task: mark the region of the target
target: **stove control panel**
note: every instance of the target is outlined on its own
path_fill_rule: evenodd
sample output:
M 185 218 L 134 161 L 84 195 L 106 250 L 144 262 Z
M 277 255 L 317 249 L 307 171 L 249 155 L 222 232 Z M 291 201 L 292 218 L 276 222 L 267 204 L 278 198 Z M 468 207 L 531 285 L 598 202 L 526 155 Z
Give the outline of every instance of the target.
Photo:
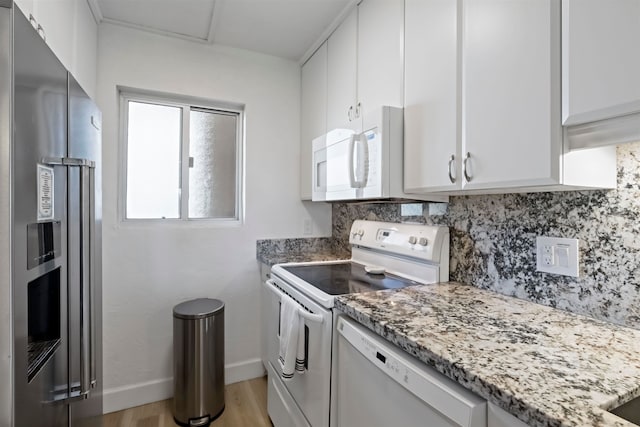
M 448 249 L 449 232 L 447 227 L 418 224 L 407 224 L 357 220 L 352 225 L 350 236 L 350 244 L 362 247 L 372 248 L 391 253 L 406 255 L 426 260 L 438 262 L 442 247 L 446 244 Z
M 390 237 L 394 232 L 394 231 L 395 230 L 379 228 L 377 233 L 376 240 L 380 241 L 384 241 Z

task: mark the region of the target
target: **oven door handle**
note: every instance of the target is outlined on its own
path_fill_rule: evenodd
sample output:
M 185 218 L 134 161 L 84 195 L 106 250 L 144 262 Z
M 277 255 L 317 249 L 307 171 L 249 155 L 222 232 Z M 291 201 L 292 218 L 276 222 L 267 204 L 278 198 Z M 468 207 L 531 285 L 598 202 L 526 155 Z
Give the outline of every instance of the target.
M 320 315 L 312 313 L 307 311 L 303 308 L 301 307 L 299 310 L 299 315 L 300 315 L 305 319 L 313 322 L 322 324 L 323 322 L 323 317 Z
M 312 313 L 308 311 L 300 305 L 298 311 L 299 315 L 305 319 L 313 322 L 322 324 L 324 319 L 322 315 Z M 285 293 L 278 287 L 273 279 L 268 279 L 265 283 L 268 288 L 279 297 Z M 296 303 L 300 304 L 297 300 Z

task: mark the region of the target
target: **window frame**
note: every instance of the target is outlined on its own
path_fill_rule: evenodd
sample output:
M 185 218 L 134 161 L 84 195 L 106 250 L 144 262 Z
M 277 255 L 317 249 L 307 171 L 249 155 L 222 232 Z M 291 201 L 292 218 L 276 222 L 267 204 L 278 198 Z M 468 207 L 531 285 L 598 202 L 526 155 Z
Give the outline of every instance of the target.
M 174 225 L 181 224 L 185 225 L 190 224 L 201 226 L 238 226 L 244 224 L 245 164 L 245 113 L 243 104 L 218 101 L 182 95 L 136 89 L 118 86 L 118 92 L 120 111 L 119 129 L 120 137 L 119 164 L 118 177 L 120 182 L 118 200 L 118 215 L 121 224 L 163 224 Z M 128 105 L 130 101 L 179 108 L 181 109 L 181 120 L 180 162 L 179 213 L 179 218 L 127 218 L 128 140 Z M 192 218 L 188 217 L 189 193 L 189 184 L 190 114 L 192 110 L 205 110 L 237 117 L 235 149 L 236 150 L 235 217 L 223 218 Z

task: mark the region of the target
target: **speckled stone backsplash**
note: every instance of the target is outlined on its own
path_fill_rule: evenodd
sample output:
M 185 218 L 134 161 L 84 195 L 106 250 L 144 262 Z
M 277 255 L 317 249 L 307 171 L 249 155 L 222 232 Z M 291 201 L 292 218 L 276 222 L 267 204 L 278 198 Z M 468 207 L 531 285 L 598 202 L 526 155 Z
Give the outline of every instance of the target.
M 401 217 L 399 204 L 349 204 L 337 203 L 333 205 L 333 236 L 348 248 L 348 232 L 354 219 L 363 219 L 398 222 L 407 220 L 449 226 L 451 234 L 451 252 L 450 275 L 451 280 L 467 283 L 477 287 L 640 329 L 640 143 L 618 146 L 618 190 L 516 194 L 452 197 L 443 215 L 430 214 L 429 204 L 425 204 L 424 217 Z M 580 277 L 576 278 L 535 272 L 535 236 L 563 237 L 580 239 Z

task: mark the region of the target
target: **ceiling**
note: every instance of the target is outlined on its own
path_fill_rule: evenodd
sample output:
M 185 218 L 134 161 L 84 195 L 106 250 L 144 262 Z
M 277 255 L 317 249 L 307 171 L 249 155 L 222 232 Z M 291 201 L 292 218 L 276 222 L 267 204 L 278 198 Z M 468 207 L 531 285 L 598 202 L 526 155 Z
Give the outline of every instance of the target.
M 316 47 L 316 42 L 322 37 L 327 37 L 355 1 L 351 0 L 88 0 L 98 21 L 134 27 L 143 30 L 204 43 L 218 44 L 245 49 L 294 60 L 305 60 Z

